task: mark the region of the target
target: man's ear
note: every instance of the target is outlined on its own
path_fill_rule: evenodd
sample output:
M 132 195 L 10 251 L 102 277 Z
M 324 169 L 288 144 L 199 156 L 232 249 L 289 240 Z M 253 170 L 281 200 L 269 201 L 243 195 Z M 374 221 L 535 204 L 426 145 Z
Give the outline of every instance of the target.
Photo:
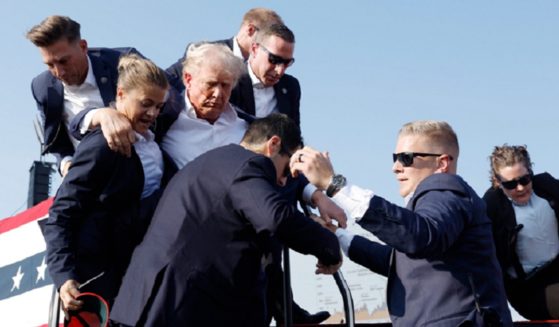
M 125 93 L 123 89 L 121 88 L 123 87 L 117 87 L 117 92 L 116 97 L 119 99 L 123 99 Z
M 437 158 L 437 161 L 438 165 L 437 172 L 443 173 L 447 173 L 450 172 L 450 166 L 451 162 L 450 161 L 452 160 L 449 155 L 445 154 L 444 154 Z
M 266 151 L 269 156 L 271 156 L 279 153 L 281 149 L 281 139 L 278 135 L 273 135 L 266 143 Z
M 190 87 L 190 83 L 192 79 L 192 75 L 186 72 L 184 72 L 183 75 L 183 83 L 187 89 Z
M 259 45 L 256 42 L 252 41 L 250 51 L 250 56 L 253 57 L 255 56 Z
M 78 44 L 80 48 L 84 54 L 87 54 L 88 47 L 87 45 L 87 41 L 84 39 L 80 39 L 78 42 Z
M 254 36 L 258 30 L 254 24 L 250 23 L 249 23 L 247 27 L 247 33 L 251 38 L 254 37 Z

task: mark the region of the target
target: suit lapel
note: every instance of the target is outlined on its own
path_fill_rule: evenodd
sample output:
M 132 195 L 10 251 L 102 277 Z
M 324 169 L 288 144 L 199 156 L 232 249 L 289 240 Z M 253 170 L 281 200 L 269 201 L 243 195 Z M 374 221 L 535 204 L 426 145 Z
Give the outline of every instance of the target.
M 46 144 L 50 144 L 53 140 L 56 135 L 56 131 L 59 127 L 60 123 L 61 125 L 64 109 L 64 105 L 63 86 L 61 82 L 53 76 L 51 76 L 50 84 L 47 89 L 47 104 L 46 106 L 47 110 L 45 113 L 45 133 L 47 136 L 51 136 L 50 139 L 45 140 Z
M 90 58 L 94 75 L 102 98 L 105 106 L 109 106 L 110 102 L 115 100 L 116 95 L 116 87 L 117 75 L 116 71 L 112 71 L 106 63 L 100 58 L 90 54 Z
M 244 104 L 243 110 L 251 115 L 255 115 L 255 102 L 253 89 L 252 82 L 250 78 L 249 74 L 245 74 L 240 78 L 239 83 L 241 101 L 239 103 Z
M 283 81 L 283 79 L 281 79 L 278 83 L 274 85 L 274 89 L 275 95 L 277 102 L 277 108 L 279 112 L 287 115 L 290 116 L 290 112 L 289 111 L 290 107 L 288 99 L 288 89 Z

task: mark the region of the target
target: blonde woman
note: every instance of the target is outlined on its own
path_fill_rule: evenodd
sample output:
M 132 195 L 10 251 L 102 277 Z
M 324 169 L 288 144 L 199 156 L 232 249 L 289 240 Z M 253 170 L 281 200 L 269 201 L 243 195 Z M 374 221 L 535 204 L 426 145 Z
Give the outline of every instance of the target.
M 94 292 L 105 298 L 110 306 L 115 296 L 134 247 L 142 238 L 160 194 L 160 185 L 164 167 L 162 154 L 149 127 L 155 120 L 165 102 L 169 85 L 163 71 L 150 61 L 134 55 L 121 57 L 118 68 L 119 74 L 115 108 L 129 119 L 137 137 L 130 157 L 111 151 L 100 129 L 93 130 L 85 136 L 76 151 L 73 162 L 57 193 L 43 232 L 47 243 L 47 259 L 50 274 L 59 291 L 64 310 L 78 310 L 83 303 L 75 298 L 82 292 Z

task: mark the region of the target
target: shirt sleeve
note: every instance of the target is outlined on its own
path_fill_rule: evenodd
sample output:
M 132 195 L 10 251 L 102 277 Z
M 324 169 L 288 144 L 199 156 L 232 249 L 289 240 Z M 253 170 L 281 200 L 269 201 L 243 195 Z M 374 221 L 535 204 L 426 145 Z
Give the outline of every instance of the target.
M 310 205 L 314 208 L 315 207 L 312 202 L 312 197 L 313 193 L 317 190 L 317 187 L 310 183 L 309 183 L 304 187 L 303 194 L 303 198 L 304 202 Z
M 343 208 L 349 215 L 349 220 L 353 219 L 358 222 L 363 216 L 367 210 L 369 206 L 370 201 L 374 195 L 373 191 L 361 188 L 358 186 L 349 183 L 334 195 L 333 199 L 336 204 Z
M 355 234 L 346 229 L 338 228 L 335 233 L 337 237 L 340 244 L 340 246 L 344 254 L 348 257 L 349 257 L 349 249 L 352 241 L 355 236 Z
M 79 127 L 80 134 L 82 135 L 86 134 L 86 132 L 90 131 L 91 127 L 91 123 L 93 115 L 101 109 L 92 109 L 85 115 L 83 120 L 79 123 L 81 124 Z

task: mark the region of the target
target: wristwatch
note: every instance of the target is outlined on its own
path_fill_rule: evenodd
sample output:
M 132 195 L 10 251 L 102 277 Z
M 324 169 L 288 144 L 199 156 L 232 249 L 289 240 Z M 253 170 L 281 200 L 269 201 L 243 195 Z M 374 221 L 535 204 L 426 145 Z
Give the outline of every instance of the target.
M 328 197 L 332 197 L 342 188 L 346 185 L 346 179 L 343 175 L 339 174 L 335 174 L 332 178 L 332 180 L 326 190 L 326 194 Z

